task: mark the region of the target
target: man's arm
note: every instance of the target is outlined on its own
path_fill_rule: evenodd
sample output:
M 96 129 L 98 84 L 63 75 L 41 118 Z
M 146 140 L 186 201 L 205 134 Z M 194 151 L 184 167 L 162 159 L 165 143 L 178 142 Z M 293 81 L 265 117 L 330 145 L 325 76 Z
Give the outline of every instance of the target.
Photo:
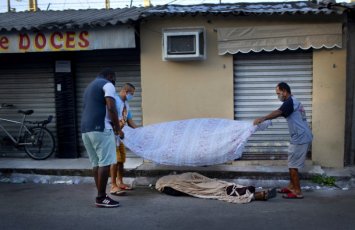
M 128 119 L 127 122 L 128 126 L 132 128 L 137 128 L 138 127 L 133 120 L 134 119 Z
M 266 120 L 271 120 L 276 118 L 282 115 L 282 111 L 280 110 L 276 110 L 267 115 L 263 117 L 257 118 L 254 120 L 253 124 L 256 125 L 260 124 L 261 123 Z
M 110 97 L 105 97 L 106 104 L 109 115 L 109 117 L 112 122 L 113 129 L 116 135 L 123 136 L 123 133 L 119 125 L 118 114 L 115 103 L 114 99 Z

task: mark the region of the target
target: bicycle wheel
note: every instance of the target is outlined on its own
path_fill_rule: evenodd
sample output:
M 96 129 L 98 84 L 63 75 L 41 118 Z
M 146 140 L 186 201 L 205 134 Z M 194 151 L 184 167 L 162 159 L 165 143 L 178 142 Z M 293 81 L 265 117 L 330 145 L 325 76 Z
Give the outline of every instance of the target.
M 47 128 L 43 127 L 35 127 L 31 129 L 31 133 L 28 133 L 25 137 L 25 143 L 27 143 L 24 147 L 26 153 L 32 158 L 38 160 L 43 160 L 47 158 L 52 155 L 55 149 L 55 142 L 54 138 L 52 134 Z

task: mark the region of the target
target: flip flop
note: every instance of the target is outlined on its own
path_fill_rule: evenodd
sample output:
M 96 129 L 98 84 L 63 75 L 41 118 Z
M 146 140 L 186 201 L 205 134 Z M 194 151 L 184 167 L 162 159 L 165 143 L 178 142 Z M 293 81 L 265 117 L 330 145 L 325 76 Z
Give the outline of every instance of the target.
M 116 196 L 122 196 L 126 194 L 126 192 L 121 190 L 117 190 L 119 191 L 111 192 L 109 193 Z
M 288 194 L 284 194 L 282 197 L 286 199 L 302 199 L 305 197 L 303 195 L 299 195 L 292 193 L 286 193 Z
M 115 188 L 110 190 L 110 194 L 117 196 L 121 196 L 126 194 L 127 193 L 119 188 Z
M 120 184 L 119 187 L 120 189 L 125 190 L 133 190 L 133 188 L 124 184 Z
M 280 193 L 286 194 L 291 193 L 293 192 L 286 187 L 285 188 L 277 189 L 277 192 Z

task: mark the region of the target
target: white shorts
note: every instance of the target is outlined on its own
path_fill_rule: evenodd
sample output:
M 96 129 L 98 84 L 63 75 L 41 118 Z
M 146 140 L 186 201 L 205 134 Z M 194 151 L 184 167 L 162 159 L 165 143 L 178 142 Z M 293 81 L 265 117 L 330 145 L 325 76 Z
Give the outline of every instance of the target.
M 90 160 L 93 167 L 97 167 L 97 166 L 101 167 L 110 165 L 115 164 L 117 160 L 116 157 L 116 152 L 115 135 L 111 129 L 106 129 L 102 132 L 96 132 L 98 131 L 83 133 L 82 135 L 82 139 Z
M 290 144 L 288 148 L 288 168 L 295 168 L 299 169 L 304 167 L 306 157 L 310 143 L 305 143 L 307 144 L 294 145 L 296 144 Z

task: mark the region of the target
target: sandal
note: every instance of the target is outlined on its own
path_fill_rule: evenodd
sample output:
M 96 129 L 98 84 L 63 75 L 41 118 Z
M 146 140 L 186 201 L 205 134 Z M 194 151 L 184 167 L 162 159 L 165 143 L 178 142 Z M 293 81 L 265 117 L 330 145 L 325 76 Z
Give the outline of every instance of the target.
M 299 195 L 292 193 L 286 193 L 288 194 L 284 194 L 282 197 L 286 199 L 302 199 L 305 197 L 303 195 Z
M 277 189 L 277 192 L 280 193 L 286 194 L 291 193 L 292 193 L 292 191 L 286 187 L 285 188 Z
M 119 196 L 125 195 L 125 191 L 124 191 L 117 187 L 112 187 L 110 191 L 110 194 L 114 195 Z
M 121 184 L 119 185 L 118 185 L 120 189 L 125 190 L 133 190 L 133 188 L 125 184 Z

